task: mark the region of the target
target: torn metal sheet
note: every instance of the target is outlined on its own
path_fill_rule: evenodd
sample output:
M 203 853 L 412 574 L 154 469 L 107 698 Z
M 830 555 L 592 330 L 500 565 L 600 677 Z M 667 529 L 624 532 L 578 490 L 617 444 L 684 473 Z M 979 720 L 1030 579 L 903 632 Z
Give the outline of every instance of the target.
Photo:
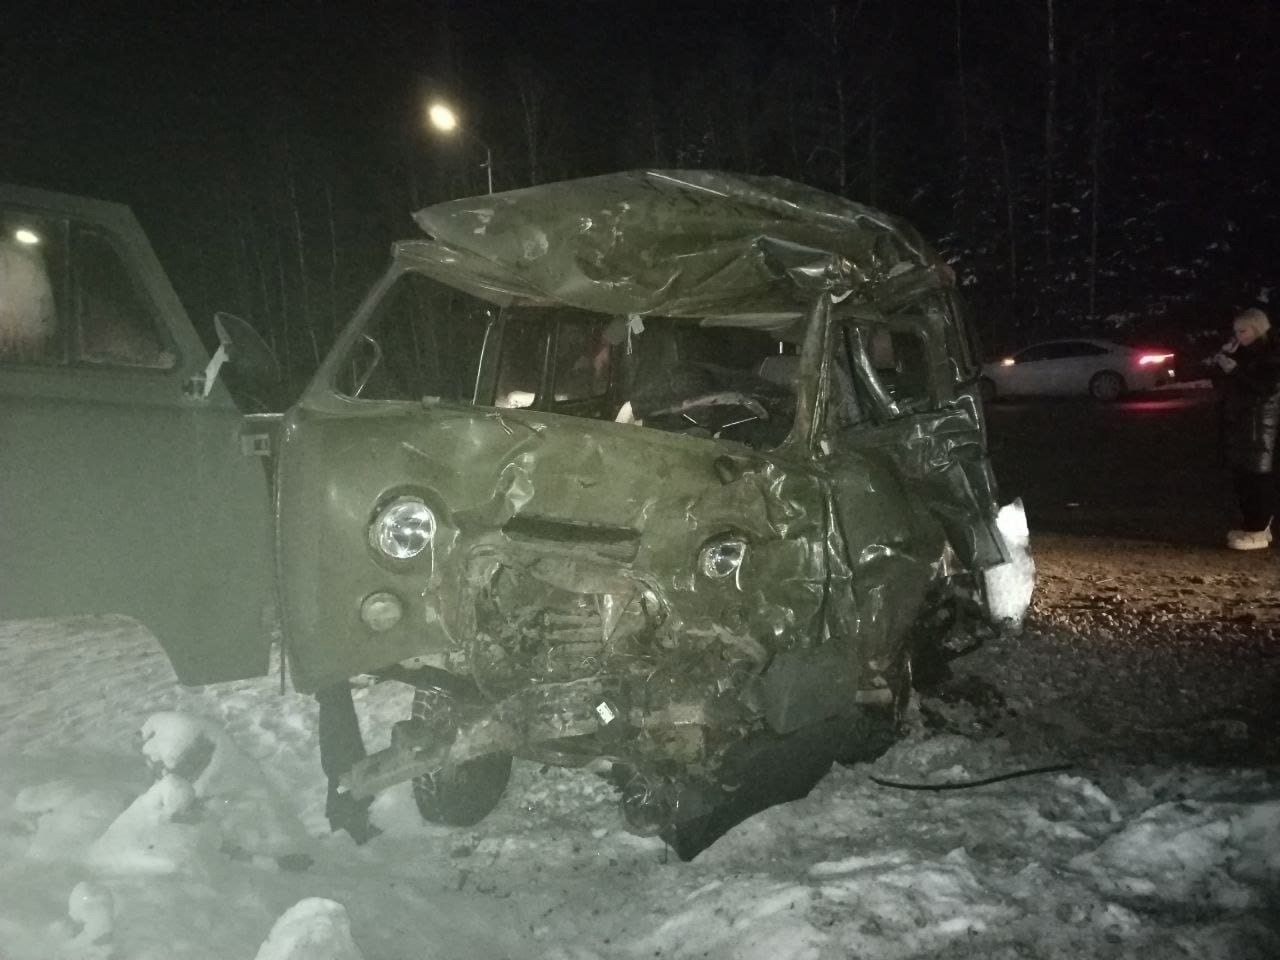
M 784 179 L 696 171 L 645 171 L 609 175 L 441 204 L 418 212 L 414 218 L 431 239 L 400 244 L 396 255 L 451 284 L 500 303 L 563 304 L 607 314 L 688 317 L 710 324 L 732 320 L 735 326 L 785 332 L 804 316 L 818 293 L 876 299 L 880 287 L 898 289 L 904 277 L 939 286 L 949 271 L 908 224 L 873 209 Z

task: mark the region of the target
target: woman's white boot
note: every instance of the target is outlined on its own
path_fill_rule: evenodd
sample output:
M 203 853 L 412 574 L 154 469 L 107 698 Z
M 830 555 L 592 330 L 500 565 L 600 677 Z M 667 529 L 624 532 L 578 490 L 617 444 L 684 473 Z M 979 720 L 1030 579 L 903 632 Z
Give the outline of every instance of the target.
M 1227 534 L 1227 544 L 1230 549 L 1241 550 L 1248 550 L 1265 549 L 1269 547 L 1272 541 L 1272 536 L 1270 525 L 1259 531 L 1230 530 Z

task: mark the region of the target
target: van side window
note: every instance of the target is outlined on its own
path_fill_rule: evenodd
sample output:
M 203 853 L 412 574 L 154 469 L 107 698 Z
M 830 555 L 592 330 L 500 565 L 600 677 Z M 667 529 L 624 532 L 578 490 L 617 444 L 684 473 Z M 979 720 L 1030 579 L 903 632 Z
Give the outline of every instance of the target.
M 65 296 L 65 223 L 16 210 L 0 209 L 0 363 L 49 365 L 65 363 L 64 341 L 67 322 Z
M 835 409 L 828 413 L 839 426 L 856 426 L 877 421 L 875 410 L 886 401 L 892 401 L 900 413 L 905 414 L 925 411 L 933 407 L 934 394 L 928 344 L 923 333 L 915 329 L 888 326 L 882 323 L 840 324 L 838 332 L 837 351 L 832 368 L 831 399 Z M 873 380 L 867 383 L 868 375 L 861 370 L 856 344 L 859 340 L 864 344 Z
M 931 400 L 929 361 L 926 343 L 920 334 L 906 331 L 880 328 L 872 332 L 869 341 L 869 350 L 874 369 L 891 397 L 902 407 L 912 409 L 926 409 Z
M 72 273 L 76 316 L 76 337 L 72 346 L 75 361 L 87 364 L 171 369 L 176 363 L 176 358 L 161 336 L 155 308 L 144 293 L 112 242 L 105 234 L 82 227 L 76 231 L 73 247 Z
M 481 351 L 497 311 L 491 304 L 421 274 L 406 273 L 399 276 L 378 302 L 366 335 L 354 345 L 340 369 L 335 386 L 340 394 L 366 400 L 418 401 L 429 397 L 460 404 L 474 404 Z
M 605 321 L 590 322 L 561 322 L 558 326 L 554 372 L 554 401 L 567 402 L 600 398 L 609 392 L 610 380 L 611 344 L 604 338 Z

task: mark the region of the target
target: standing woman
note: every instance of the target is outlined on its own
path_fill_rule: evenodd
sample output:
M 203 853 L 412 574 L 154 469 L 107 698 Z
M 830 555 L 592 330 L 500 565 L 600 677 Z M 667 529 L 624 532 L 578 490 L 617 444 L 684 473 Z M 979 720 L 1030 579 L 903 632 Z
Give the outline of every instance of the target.
M 1242 312 L 1233 322 L 1233 338 L 1212 359 L 1217 368 L 1214 379 L 1220 394 L 1224 449 L 1228 466 L 1232 471 L 1235 491 L 1243 522 L 1241 528 L 1229 530 L 1227 537 L 1227 547 L 1240 550 L 1265 549 L 1272 541 L 1271 522 L 1275 511 L 1276 491 L 1273 469 L 1278 426 L 1280 422 L 1280 344 L 1271 333 L 1269 319 L 1262 310 L 1254 308 Z

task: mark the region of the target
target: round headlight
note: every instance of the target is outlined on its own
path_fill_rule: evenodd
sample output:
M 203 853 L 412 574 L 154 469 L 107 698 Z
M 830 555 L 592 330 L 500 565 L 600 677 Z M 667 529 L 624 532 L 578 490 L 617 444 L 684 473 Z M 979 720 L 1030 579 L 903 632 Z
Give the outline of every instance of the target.
M 378 513 L 370 529 L 371 542 L 381 553 L 394 560 L 407 560 L 417 557 L 430 545 L 434 536 L 436 524 L 434 515 L 425 502 L 416 497 L 404 496 L 392 501 Z
M 739 571 L 745 556 L 747 545 L 744 540 L 736 538 L 727 538 L 710 543 L 703 547 L 700 556 L 700 567 L 703 574 L 711 578 L 720 579 L 735 575 Z

